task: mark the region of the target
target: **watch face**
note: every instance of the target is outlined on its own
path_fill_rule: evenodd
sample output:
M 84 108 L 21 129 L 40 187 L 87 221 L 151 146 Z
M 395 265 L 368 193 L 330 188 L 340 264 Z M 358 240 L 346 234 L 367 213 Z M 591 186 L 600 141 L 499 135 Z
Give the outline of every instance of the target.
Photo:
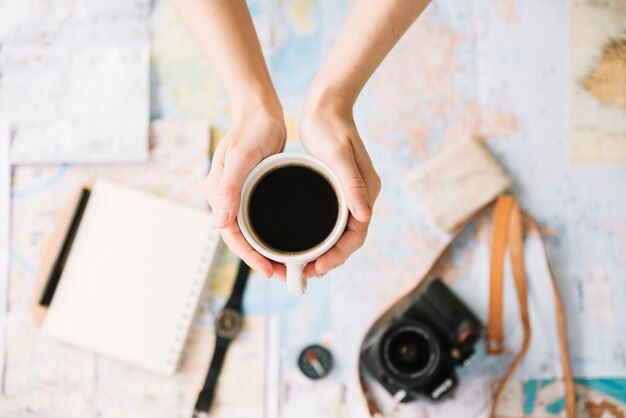
M 216 332 L 219 337 L 231 339 L 235 337 L 240 331 L 242 327 L 243 318 L 241 313 L 231 308 L 225 308 L 218 314 L 215 320 L 215 324 Z

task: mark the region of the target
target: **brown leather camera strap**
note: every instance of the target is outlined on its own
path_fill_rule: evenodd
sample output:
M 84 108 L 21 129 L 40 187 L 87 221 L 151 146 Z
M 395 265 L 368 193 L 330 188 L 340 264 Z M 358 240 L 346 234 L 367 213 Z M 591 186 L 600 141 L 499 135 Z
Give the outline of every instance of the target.
M 493 215 L 491 258 L 490 259 L 490 282 L 489 305 L 489 320 L 487 332 L 486 348 L 488 354 L 498 354 L 503 352 L 503 317 L 502 313 L 503 309 L 503 278 L 504 260 L 509 234 L 509 220 L 514 203 L 514 199 L 509 196 L 505 196 L 497 200 Z
M 529 226 L 529 232 L 541 236 L 540 228 L 531 216 L 522 212 L 516 199 L 511 196 L 500 196 L 496 202 L 480 210 L 459 226 L 449 242 L 440 249 L 433 261 L 427 268 L 425 274 L 421 275 L 417 286 L 403 296 L 385 311 L 375 323 L 391 314 L 395 305 L 413 295 L 427 280 L 432 278 L 433 272 L 457 236 L 474 220 L 493 208 L 492 247 L 490 269 L 489 322 L 487 328 L 487 350 L 489 354 L 497 354 L 502 352 L 504 339 L 502 314 L 503 310 L 503 269 L 505 252 L 508 248 L 519 303 L 520 315 L 524 332 L 522 346 L 511 367 L 503 378 L 494 394 L 490 417 L 496 418 L 496 410 L 501 394 L 525 356 L 530 343 L 531 333 L 527 299 L 527 286 L 524 259 L 524 222 Z M 542 238 L 543 246 L 554 295 L 557 324 L 565 391 L 566 417 L 575 418 L 575 389 L 568 356 L 564 310 L 555 279 L 550 268 L 545 245 Z M 366 400 L 369 412 L 372 417 L 383 417 L 382 413 L 368 390 L 363 378 L 362 369 L 359 368 L 360 385 Z
M 511 196 L 505 196 L 497 200 L 493 215 L 492 254 L 490 276 L 490 296 L 494 299 L 500 299 L 500 309 L 496 310 L 490 305 L 488 321 L 487 336 L 488 340 L 487 349 L 488 354 L 501 354 L 503 350 L 503 325 L 502 314 L 503 286 L 503 271 L 504 253 L 508 246 L 513 276 L 518 298 L 520 315 L 523 328 L 523 339 L 521 348 L 513 363 L 502 380 L 493 396 L 490 416 L 494 417 L 499 399 L 506 385 L 524 358 L 530 344 L 531 332 L 527 300 L 526 278 L 523 251 L 524 240 L 522 219 L 519 207 L 516 201 Z M 497 260 L 493 259 L 493 254 L 502 254 L 501 258 Z M 498 230 L 508 231 L 500 234 Z M 500 239 L 503 234 L 507 239 Z

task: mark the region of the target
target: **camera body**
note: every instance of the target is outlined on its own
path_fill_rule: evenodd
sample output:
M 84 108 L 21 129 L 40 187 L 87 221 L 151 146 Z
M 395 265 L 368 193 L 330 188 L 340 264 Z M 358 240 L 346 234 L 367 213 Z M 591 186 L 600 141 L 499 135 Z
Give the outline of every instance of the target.
M 455 371 L 456 366 L 466 364 L 474 352 L 474 346 L 483 333 L 482 324 L 469 309 L 440 279 L 434 279 L 427 286 L 395 312 L 393 316 L 377 323 L 368 333 L 361 348 L 360 361 L 365 370 L 379 382 L 392 396 L 404 389 L 407 395 L 401 400 L 408 403 L 420 395 L 424 395 L 435 401 L 440 399 L 453 390 L 458 381 Z

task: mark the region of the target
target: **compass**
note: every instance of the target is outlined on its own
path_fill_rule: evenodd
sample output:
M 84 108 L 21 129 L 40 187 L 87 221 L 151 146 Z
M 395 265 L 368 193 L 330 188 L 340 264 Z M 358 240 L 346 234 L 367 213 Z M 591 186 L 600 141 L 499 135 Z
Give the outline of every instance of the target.
M 316 380 L 324 377 L 331 371 L 333 364 L 333 358 L 331 352 L 327 349 L 319 345 L 312 345 L 305 348 L 301 353 L 298 359 L 298 366 L 304 375 L 311 379 Z

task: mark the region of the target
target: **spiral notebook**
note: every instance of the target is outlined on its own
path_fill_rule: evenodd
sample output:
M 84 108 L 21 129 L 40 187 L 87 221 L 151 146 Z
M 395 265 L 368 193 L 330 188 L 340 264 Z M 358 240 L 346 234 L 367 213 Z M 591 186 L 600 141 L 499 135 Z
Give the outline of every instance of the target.
M 183 347 L 210 269 L 218 248 L 219 236 L 208 211 L 185 206 L 175 202 L 105 180 L 99 180 L 94 183 L 41 329 L 45 335 L 160 373 L 170 374 L 176 371 Z

